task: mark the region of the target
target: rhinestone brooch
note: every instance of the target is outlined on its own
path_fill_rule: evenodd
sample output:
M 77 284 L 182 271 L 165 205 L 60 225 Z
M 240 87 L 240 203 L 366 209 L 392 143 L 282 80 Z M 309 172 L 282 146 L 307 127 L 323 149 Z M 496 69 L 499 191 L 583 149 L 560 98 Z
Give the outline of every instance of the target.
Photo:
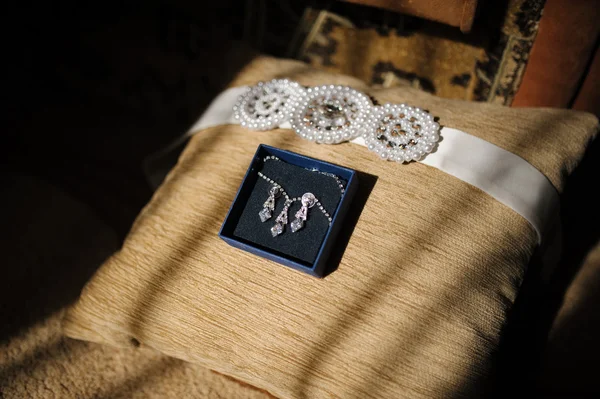
M 369 150 L 373 151 L 383 159 L 400 162 L 409 162 L 413 160 L 417 161 L 427 154 L 432 152 L 439 139 L 439 124 L 435 122 L 432 115 L 422 109 L 400 104 L 384 104 L 386 105 L 373 107 L 368 126 L 363 135 L 366 144 Z
M 234 107 L 234 117 L 244 126 L 254 130 L 269 130 L 289 121 L 293 130 L 304 139 L 317 143 L 335 144 L 361 137 L 369 149 L 383 159 L 398 162 L 418 161 L 434 150 L 439 140 L 440 126 L 431 114 L 424 110 L 403 104 L 386 104 L 382 106 L 375 106 L 366 94 L 346 86 L 328 85 L 307 88 L 287 79 L 277 79 L 269 82 L 257 84 L 240 97 Z
M 307 89 L 307 93 L 303 100 L 293 114 L 291 124 L 296 133 L 305 139 L 318 143 L 335 144 L 350 140 L 359 136 L 366 125 L 371 111 L 371 103 L 369 98 L 364 94 L 349 87 L 329 85 L 331 86 L 320 86 Z
M 269 130 L 277 127 L 290 119 L 292 112 L 296 109 L 301 98 L 305 95 L 305 91 L 298 83 L 285 79 L 276 79 L 265 83 L 262 82 L 251 88 L 244 94 L 240 96 L 234 108 L 234 117 L 243 126 L 255 130 Z

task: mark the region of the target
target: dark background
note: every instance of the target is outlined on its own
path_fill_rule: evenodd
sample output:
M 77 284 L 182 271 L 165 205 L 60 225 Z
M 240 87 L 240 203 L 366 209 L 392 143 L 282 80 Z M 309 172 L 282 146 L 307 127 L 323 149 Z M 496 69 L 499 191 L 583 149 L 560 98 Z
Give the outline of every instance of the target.
M 87 4 L 66 1 L 3 5 L 0 21 L 2 32 L 3 84 L 2 141 L 0 147 L 2 190 L 0 212 L 4 238 L 0 239 L 0 248 L 5 256 L 0 267 L 0 341 L 7 340 L 26 327 L 76 299 L 83 285 L 104 259 L 117 249 L 139 211 L 153 194 L 142 172 L 142 159 L 183 133 L 251 55 L 250 46 L 281 56 L 295 29 L 289 22 L 300 17 L 304 5 L 270 2 L 272 12 L 286 15 L 275 28 L 282 33 L 275 37 L 266 34 L 255 20 L 248 20 L 243 1 L 224 0 L 214 3 L 185 1 L 107 4 L 103 2 Z M 576 274 L 588 250 L 598 242 L 600 221 L 597 189 L 598 146 L 596 142 L 566 189 L 563 204 L 567 258 L 550 286 L 527 284 L 514 310 L 503 343 L 506 353 L 499 357 L 501 371 L 515 384 L 531 385 L 544 358 L 545 339 L 568 286 Z M 598 352 L 597 337 L 586 340 L 585 359 L 563 357 L 574 376 L 588 375 L 599 368 L 587 362 Z M 597 290 L 581 314 L 585 331 L 600 331 L 598 315 Z

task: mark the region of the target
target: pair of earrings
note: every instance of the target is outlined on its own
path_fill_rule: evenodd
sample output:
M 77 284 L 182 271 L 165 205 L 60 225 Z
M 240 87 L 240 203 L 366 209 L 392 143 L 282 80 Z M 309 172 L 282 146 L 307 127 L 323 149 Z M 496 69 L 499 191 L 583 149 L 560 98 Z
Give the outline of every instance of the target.
M 290 223 L 290 228 L 293 233 L 303 228 L 308 215 L 308 210 L 318 203 L 316 197 L 311 193 L 306 193 L 300 198 L 290 198 L 279 185 L 275 184 L 269 189 L 269 196 L 263 205 L 263 209 L 259 213 L 260 220 L 264 223 L 271 218 L 275 207 L 275 201 L 283 194 L 286 199 L 283 210 L 277 217 L 275 221 L 275 225 L 270 229 L 274 238 L 283 233 L 285 227 L 288 223 L 288 214 L 290 206 L 296 201 L 300 201 L 302 205 L 295 215 L 295 219 Z

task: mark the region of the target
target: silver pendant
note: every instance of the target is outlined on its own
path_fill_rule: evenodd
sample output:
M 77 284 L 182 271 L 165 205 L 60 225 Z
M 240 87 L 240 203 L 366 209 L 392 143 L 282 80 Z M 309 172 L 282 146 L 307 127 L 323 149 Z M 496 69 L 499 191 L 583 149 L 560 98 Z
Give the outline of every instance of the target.
M 283 233 L 285 226 L 288 222 L 288 214 L 289 208 L 292 203 L 292 200 L 287 200 L 282 211 L 276 219 L 275 225 L 270 229 L 273 237 L 275 237 Z

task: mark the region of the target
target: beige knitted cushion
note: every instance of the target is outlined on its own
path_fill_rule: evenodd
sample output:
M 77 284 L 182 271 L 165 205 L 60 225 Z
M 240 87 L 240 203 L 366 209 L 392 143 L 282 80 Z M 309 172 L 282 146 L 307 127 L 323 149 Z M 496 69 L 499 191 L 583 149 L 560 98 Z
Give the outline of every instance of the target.
M 176 166 L 138 218 L 122 248 L 98 271 L 65 321 L 65 330 L 71 337 L 123 346 L 142 345 L 191 362 L 196 362 L 266 390 L 281 398 L 384 398 L 451 397 L 483 382 L 490 372 L 491 358 L 537 242 L 535 230 L 524 218 L 476 188 L 438 170 L 420 163 L 402 164 L 381 161 L 364 147 L 352 144 L 318 145 L 305 141 L 288 130 L 252 132 L 238 126 L 222 126 L 203 130 L 191 140 Z M 257 146 L 262 143 L 308 155 L 378 176 L 359 218 L 337 270 L 320 280 L 229 246 L 216 236 Z M 502 108 L 494 105 L 445 100 L 409 88 L 374 90 L 351 78 L 317 71 L 297 62 L 258 58 L 241 72 L 232 86 L 287 76 L 305 85 L 332 83 L 346 84 L 368 92 L 380 102 L 404 102 L 430 110 L 444 125 L 466 131 L 520 155 L 545 174 L 560 192 L 597 128 L 597 120 L 591 115 L 562 110 Z

